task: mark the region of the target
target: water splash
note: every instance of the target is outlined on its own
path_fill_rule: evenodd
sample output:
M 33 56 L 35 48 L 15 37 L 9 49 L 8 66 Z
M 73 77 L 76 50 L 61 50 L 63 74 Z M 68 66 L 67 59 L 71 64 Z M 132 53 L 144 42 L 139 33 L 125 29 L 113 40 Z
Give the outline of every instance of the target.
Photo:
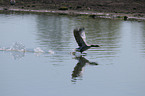
M 24 57 L 26 52 L 34 53 L 36 56 L 40 56 L 42 54 L 54 54 L 54 51 L 50 50 L 44 51 L 46 50 L 43 50 L 39 47 L 37 47 L 33 49 L 29 49 L 25 48 L 25 47 L 22 43 L 16 42 L 15 43 L 14 42 L 12 46 L 7 48 L 5 47 L 0 47 L 0 51 L 9 52 L 10 52 L 10 53 L 14 58 L 15 59 L 19 59 L 23 57 Z
M 25 46 L 21 43 L 15 42 L 12 46 L 7 48 L 5 47 L 0 48 L 0 51 L 16 51 L 25 52 Z
M 50 50 L 49 49 L 48 53 L 52 54 L 56 53 L 54 51 Z
M 74 49 L 73 48 L 73 52 L 70 53 L 75 57 L 79 57 L 86 56 L 88 54 L 86 52 L 80 53 L 82 52 L 79 52 Z
M 12 51 L 25 52 L 39 53 L 45 53 L 54 54 L 54 51 L 50 50 L 47 51 L 43 50 L 39 47 L 37 47 L 33 49 L 26 49 L 24 45 L 22 43 L 16 42 L 12 45 L 12 46 L 7 48 L 5 47 L 0 47 L 0 51 Z
M 37 53 L 46 53 L 39 47 L 38 47 L 34 49 L 34 52 Z
M 25 47 L 22 43 L 16 42 L 15 42 L 11 48 L 10 50 L 17 51 L 25 52 L 23 51 L 25 51 Z

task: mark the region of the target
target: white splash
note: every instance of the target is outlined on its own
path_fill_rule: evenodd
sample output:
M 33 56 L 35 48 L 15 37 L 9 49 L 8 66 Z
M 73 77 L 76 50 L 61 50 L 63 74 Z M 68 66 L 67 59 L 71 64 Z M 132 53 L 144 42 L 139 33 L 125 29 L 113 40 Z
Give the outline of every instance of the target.
M 81 52 L 76 51 L 76 49 L 73 49 L 73 52 L 70 53 L 76 57 L 86 56 L 88 54 L 85 52 L 81 53 Z
M 70 53 L 76 57 L 81 57 L 82 56 L 81 52 L 73 51 L 75 52 L 72 52 Z
M 37 53 L 44 53 L 44 51 L 39 47 L 38 47 L 34 49 L 34 52 Z
M 24 57 L 26 52 L 34 53 L 36 56 L 40 56 L 42 54 L 54 54 L 54 51 L 50 50 L 47 51 L 43 50 L 39 47 L 37 47 L 33 49 L 29 49 L 25 48 L 25 46 L 21 43 L 16 42 L 14 43 L 13 44 L 11 47 L 0 47 L 0 51 L 9 51 L 14 58 L 15 59 L 19 58 L 17 59 L 19 59 L 23 57 Z
M 53 54 L 54 54 L 54 51 L 50 50 L 49 49 L 48 53 Z
M 25 52 L 25 46 L 21 43 L 15 42 L 17 43 L 14 43 L 11 47 L 7 48 L 4 47 L 0 48 L 0 51 L 14 51 Z
M 16 42 L 15 42 L 11 48 L 7 49 L 9 51 L 16 51 L 25 52 L 25 47 L 22 43 Z

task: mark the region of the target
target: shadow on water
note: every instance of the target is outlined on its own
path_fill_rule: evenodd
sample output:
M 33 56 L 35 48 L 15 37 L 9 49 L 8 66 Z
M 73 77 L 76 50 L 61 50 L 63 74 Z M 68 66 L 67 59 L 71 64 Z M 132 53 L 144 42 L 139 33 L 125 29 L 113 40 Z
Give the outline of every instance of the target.
M 78 62 L 74 68 L 73 72 L 72 73 L 72 82 L 76 82 L 77 80 L 81 80 L 82 74 L 83 74 L 83 70 L 86 65 L 87 64 L 91 65 L 95 65 L 95 66 L 99 64 L 95 62 L 91 62 L 84 57 L 80 56 L 81 57 L 76 57 L 74 58 L 78 60 Z

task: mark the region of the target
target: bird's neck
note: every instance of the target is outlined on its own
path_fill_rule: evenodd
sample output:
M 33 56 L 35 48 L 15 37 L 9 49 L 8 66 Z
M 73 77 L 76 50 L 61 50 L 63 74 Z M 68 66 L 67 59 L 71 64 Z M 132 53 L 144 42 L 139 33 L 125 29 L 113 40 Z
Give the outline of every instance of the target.
M 99 47 L 99 45 L 90 45 L 90 47 Z

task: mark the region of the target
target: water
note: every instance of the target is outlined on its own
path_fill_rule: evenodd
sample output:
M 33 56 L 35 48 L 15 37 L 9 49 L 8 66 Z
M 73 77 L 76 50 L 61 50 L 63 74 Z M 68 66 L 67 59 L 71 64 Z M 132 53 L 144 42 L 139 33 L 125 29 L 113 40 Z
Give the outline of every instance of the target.
M 145 22 L 129 21 L 123 21 L 104 19 L 85 19 L 85 17 L 79 17 L 63 16 L 43 14 L 0 14 L 0 57 L 0 96 L 67 96 L 88 96 L 92 95 L 107 96 L 145 96 L 145 75 L 144 77 L 145 69 Z M 86 40 L 88 44 L 97 44 L 101 46 L 100 48 L 93 48 L 88 50 L 86 56 L 82 57 L 76 57 L 70 53 L 77 47 L 77 45 L 73 36 L 73 29 L 77 27 L 85 27 L 86 35 Z

